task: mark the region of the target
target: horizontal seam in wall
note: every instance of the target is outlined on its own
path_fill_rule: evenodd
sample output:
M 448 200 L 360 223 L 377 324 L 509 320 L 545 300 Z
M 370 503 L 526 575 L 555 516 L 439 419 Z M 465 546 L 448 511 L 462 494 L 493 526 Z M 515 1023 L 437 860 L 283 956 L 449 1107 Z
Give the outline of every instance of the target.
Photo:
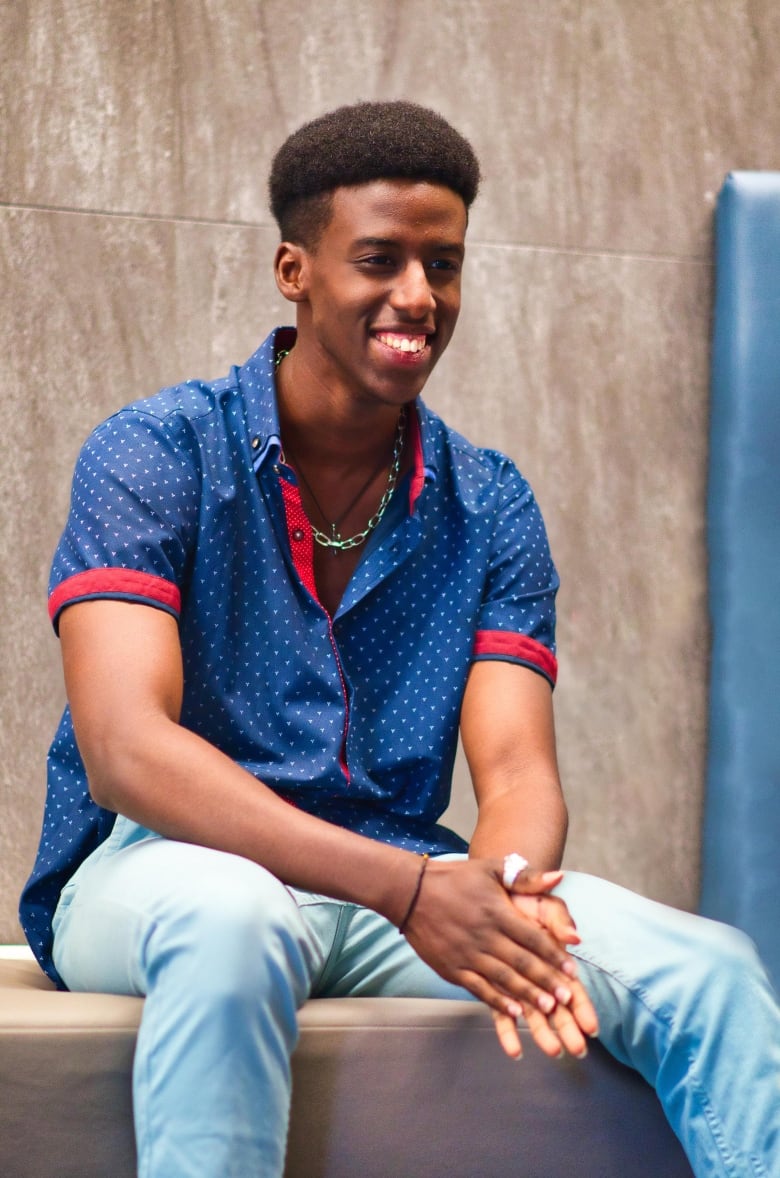
M 684 265 L 693 263 L 706 267 L 712 267 L 713 263 L 709 258 L 694 254 L 671 254 L 661 252 L 563 246 L 529 243 L 486 241 L 471 238 L 468 243 L 470 249 L 478 248 L 508 250 L 520 252 L 546 253 L 593 258 L 621 259 L 680 264 Z
M 190 217 L 172 214 L 142 213 L 119 210 L 106 210 L 86 207 L 80 208 L 42 204 L 20 203 L 0 200 L 0 208 L 16 211 L 27 211 L 79 216 L 102 217 L 114 219 L 229 227 L 256 229 L 260 230 L 277 229 L 271 223 L 200 217 Z
M 696 264 L 711 268 L 713 264 L 710 259 L 696 255 L 682 255 L 659 252 L 564 246 L 527 242 L 491 241 L 469 238 L 469 246 L 472 251 L 476 248 L 504 250 L 531 253 L 541 253 L 590 258 L 620 259 L 678 264 Z M 0 208 L 16 211 L 25 211 L 151 222 L 262 230 L 277 230 L 274 224 L 234 219 L 224 219 L 100 209 L 0 201 Z

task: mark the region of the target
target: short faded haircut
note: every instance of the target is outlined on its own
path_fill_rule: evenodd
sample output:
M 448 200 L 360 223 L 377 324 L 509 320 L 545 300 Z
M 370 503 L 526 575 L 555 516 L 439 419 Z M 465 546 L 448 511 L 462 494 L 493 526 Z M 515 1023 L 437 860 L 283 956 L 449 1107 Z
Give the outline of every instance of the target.
M 480 179 L 479 163 L 470 143 L 437 112 L 409 101 L 361 102 L 338 108 L 301 126 L 284 142 L 274 158 L 269 179 L 270 207 L 284 239 L 313 249 L 330 220 L 333 190 L 386 179 L 414 179 L 444 185 L 461 197 L 467 211 L 477 195 Z

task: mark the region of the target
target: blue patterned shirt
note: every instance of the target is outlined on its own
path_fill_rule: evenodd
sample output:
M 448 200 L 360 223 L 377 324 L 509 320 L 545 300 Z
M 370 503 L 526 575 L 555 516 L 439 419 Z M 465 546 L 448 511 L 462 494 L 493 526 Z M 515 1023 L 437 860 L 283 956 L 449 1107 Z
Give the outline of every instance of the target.
M 74 477 L 70 514 L 54 558 L 50 587 L 50 615 L 56 628 L 61 611 L 74 602 L 101 598 L 137 602 L 166 611 L 178 619 L 185 671 L 181 724 L 205 738 L 290 802 L 333 823 L 410 850 L 440 853 L 465 849 L 463 840 L 437 822 L 448 803 L 462 697 L 471 662 L 496 657 L 528 666 L 555 682 L 554 600 L 558 582 L 538 507 L 526 482 L 506 456 L 473 446 L 418 401 L 408 414 L 413 467 L 373 532 L 333 618 L 318 601 L 313 572 L 313 539 L 293 471 L 282 462 L 274 378 L 276 353 L 293 342 L 292 329 L 278 329 L 246 364 L 216 382 L 189 381 L 119 411 L 95 430 L 82 449 Z M 47 798 L 38 858 L 22 898 L 21 919 L 32 948 L 49 975 L 59 981 L 51 961 L 51 920 L 61 889 L 79 865 L 111 832 L 116 816 L 92 802 L 67 708 L 49 753 Z

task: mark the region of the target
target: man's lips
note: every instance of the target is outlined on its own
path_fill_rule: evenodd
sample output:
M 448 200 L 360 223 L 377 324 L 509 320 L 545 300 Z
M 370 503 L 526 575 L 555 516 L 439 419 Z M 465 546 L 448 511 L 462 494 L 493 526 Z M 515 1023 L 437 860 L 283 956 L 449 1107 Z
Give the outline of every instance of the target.
M 372 334 L 381 343 L 397 352 L 416 355 L 424 351 L 428 342 L 428 334 L 391 331 L 376 331 Z

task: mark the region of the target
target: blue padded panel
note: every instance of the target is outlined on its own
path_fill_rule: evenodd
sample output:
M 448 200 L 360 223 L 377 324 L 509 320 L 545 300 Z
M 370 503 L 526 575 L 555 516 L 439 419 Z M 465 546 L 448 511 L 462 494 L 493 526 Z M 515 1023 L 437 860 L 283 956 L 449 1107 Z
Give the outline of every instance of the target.
M 780 980 L 780 173 L 730 173 L 720 194 L 716 218 L 716 290 L 713 353 L 708 523 L 710 608 L 713 631 L 708 772 L 704 834 L 702 912 L 741 927 L 755 939 L 777 985 Z

